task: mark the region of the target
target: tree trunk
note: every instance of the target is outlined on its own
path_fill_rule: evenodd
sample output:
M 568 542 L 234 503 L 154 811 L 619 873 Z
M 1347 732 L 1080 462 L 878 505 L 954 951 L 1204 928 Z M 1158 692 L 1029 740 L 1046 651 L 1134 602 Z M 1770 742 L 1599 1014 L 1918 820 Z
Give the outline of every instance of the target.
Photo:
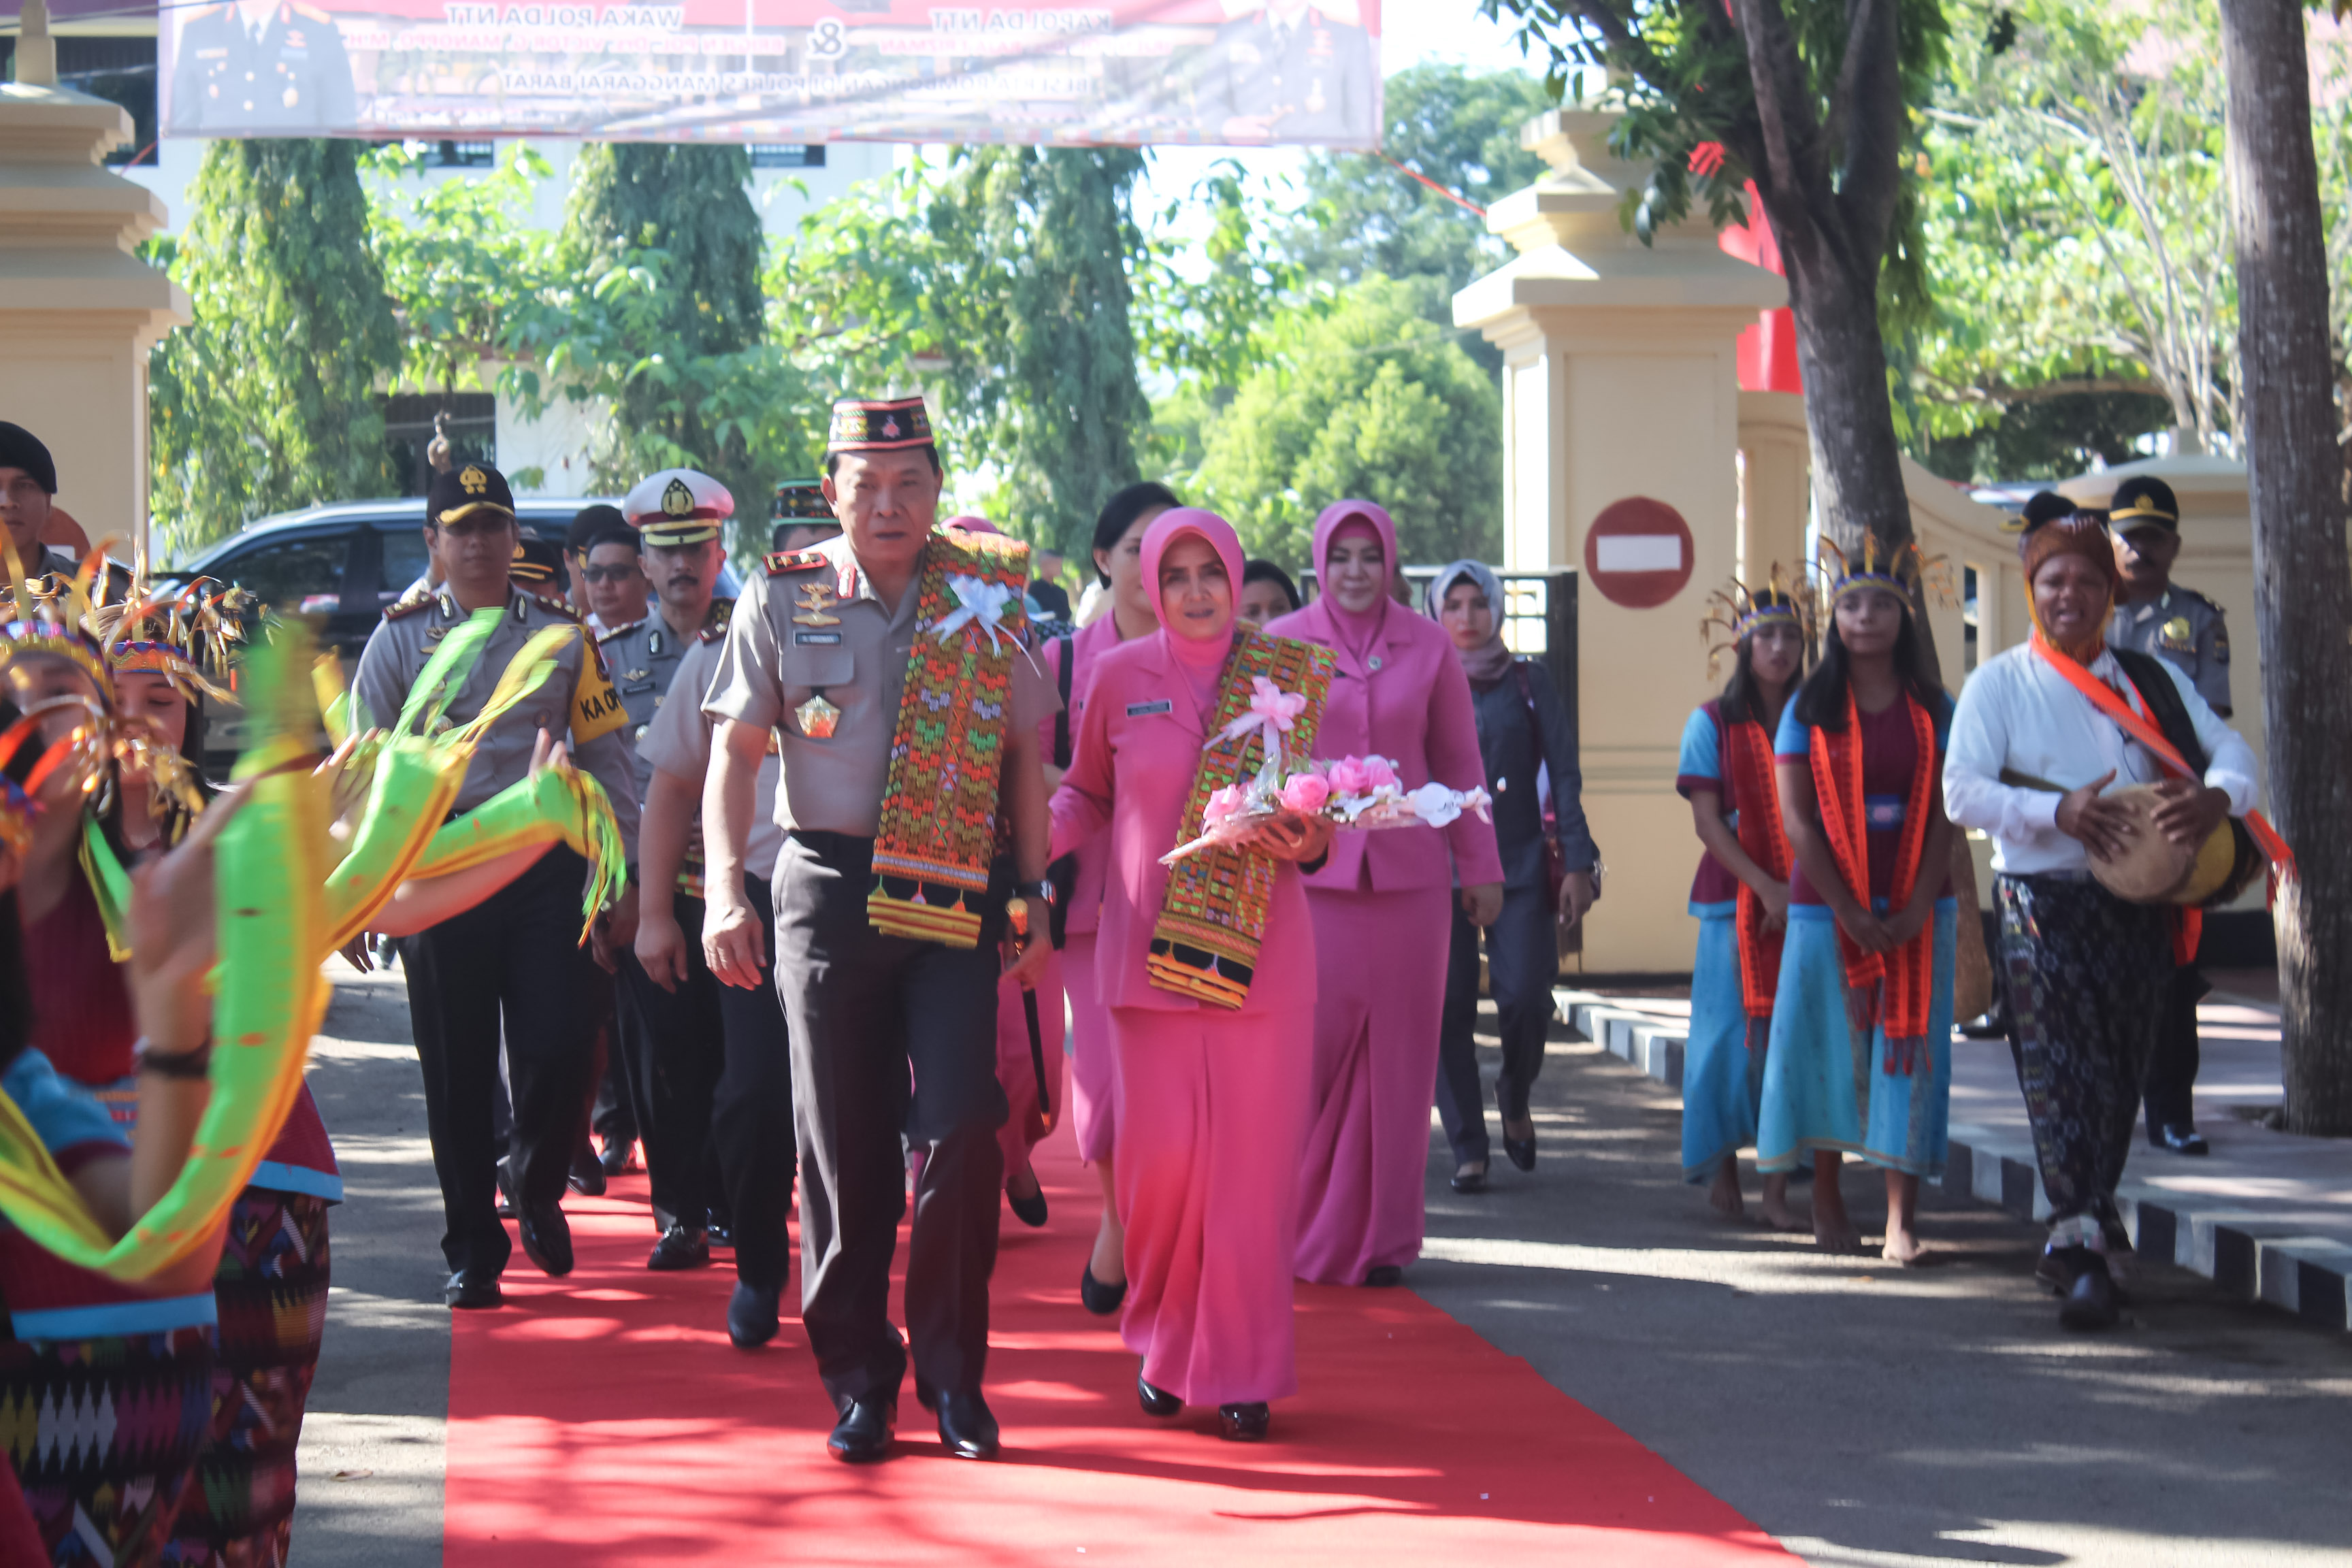
M 2347 554 L 2333 410 L 2324 226 L 2312 137 L 2304 12 L 2298 0 L 2221 0 L 2227 90 L 2227 141 L 2241 310 L 2241 363 L 2244 368 L 2242 437 L 2249 470 L 2270 795 L 2279 827 L 2296 855 L 2300 876 L 2282 886 L 2273 911 L 2279 951 L 2286 1124 L 2291 1131 L 2325 1136 L 2352 1136 L 2352 726 L 2344 721 L 2345 693 L 2352 689 L 2352 560 Z

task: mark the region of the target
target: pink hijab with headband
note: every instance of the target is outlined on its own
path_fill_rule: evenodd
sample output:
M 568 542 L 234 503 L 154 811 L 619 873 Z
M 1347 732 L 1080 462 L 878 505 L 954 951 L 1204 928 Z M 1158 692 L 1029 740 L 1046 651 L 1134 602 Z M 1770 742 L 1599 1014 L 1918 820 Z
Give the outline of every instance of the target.
M 1189 534 L 1202 538 L 1211 545 L 1225 570 L 1233 600 L 1237 600 L 1245 560 L 1236 532 L 1223 517 L 1202 509 L 1178 508 L 1162 512 L 1148 528 L 1141 542 L 1141 570 L 1170 658 L 1187 680 L 1204 725 L 1216 707 L 1222 671 L 1232 647 L 1230 609 L 1224 635 L 1203 639 L 1184 637 L 1169 626 L 1160 587 L 1160 566 L 1167 551 L 1178 540 Z
M 1308 635 L 1313 639 L 1347 650 L 1362 665 L 1373 655 L 1393 603 L 1385 587 L 1374 607 L 1360 613 L 1343 609 L 1330 591 L 1329 556 L 1334 538 L 1349 525 L 1369 525 L 1381 545 L 1386 578 L 1392 580 L 1400 566 L 1395 526 L 1388 511 L 1374 503 L 1360 500 L 1344 500 L 1329 505 L 1318 516 L 1311 537 L 1319 595 L 1306 613 L 1321 617 L 1329 636 Z

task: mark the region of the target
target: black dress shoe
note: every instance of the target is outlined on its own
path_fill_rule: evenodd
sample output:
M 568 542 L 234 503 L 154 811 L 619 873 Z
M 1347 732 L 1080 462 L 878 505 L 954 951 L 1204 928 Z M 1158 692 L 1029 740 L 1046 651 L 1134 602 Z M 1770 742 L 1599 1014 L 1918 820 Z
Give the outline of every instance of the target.
M 941 1445 L 953 1457 L 971 1459 L 992 1459 L 1000 1450 L 1000 1426 L 978 1389 L 937 1394 L 935 1411 Z
M 1500 1140 L 1507 1159 L 1514 1167 L 1522 1172 L 1531 1172 L 1536 1165 L 1537 1143 L 1533 1135 L 1524 1139 L 1512 1138 L 1506 1132 Z
M 1160 1418 L 1170 1418 L 1181 1414 L 1182 1403 L 1179 1396 L 1150 1384 L 1139 1370 L 1137 1387 L 1139 1404 L 1144 1415 Z
M 599 1166 L 607 1177 L 617 1176 L 626 1172 L 635 1139 L 606 1138 L 598 1159 Z
M 739 1280 L 734 1287 L 726 1318 L 730 1342 L 737 1349 L 754 1350 L 770 1342 L 778 1333 L 780 1289 L 765 1289 Z
M 665 1230 L 649 1255 L 646 1267 L 656 1271 L 672 1271 L 709 1266 L 710 1256 L 705 1231 L 675 1222 Z
M 493 1271 L 467 1268 L 458 1270 L 451 1275 L 443 1290 L 444 1304 L 454 1310 L 473 1310 L 496 1308 L 502 1305 L 503 1299 L 498 1275 Z
M 1225 1440 L 1255 1442 L 1265 1439 L 1270 1427 L 1270 1408 L 1266 1403 L 1223 1404 L 1219 1408 L 1220 1434 Z
M 495 1164 L 495 1178 L 499 1200 L 496 1210 L 497 1216 L 501 1220 L 517 1218 L 517 1197 L 509 1161 L 502 1156 Z
M 827 1440 L 828 1453 L 844 1463 L 868 1463 L 886 1458 L 895 1433 L 895 1401 L 875 1396 L 847 1404 Z
M 1451 1189 L 1457 1194 L 1482 1194 L 1487 1190 L 1487 1174 L 1485 1168 L 1473 1172 L 1458 1172 L 1450 1179 Z
M 1376 1267 L 1368 1271 L 1363 1282 L 1367 1288 L 1396 1288 L 1403 1284 L 1403 1269 L 1398 1266 L 1389 1265 Z
M 2157 1130 L 2150 1137 L 2150 1146 L 2189 1156 L 2204 1156 L 2210 1154 L 2210 1147 L 2206 1140 L 2190 1124 L 2167 1124 Z
M 1087 1310 L 1096 1315 L 1108 1316 L 1119 1310 L 1127 1292 L 1127 1281 L 1122 1281 L 1116 1286 L 1105 1285 L 1091 1276 L 1090 1263 L 1082 1267 L 1080 1292 L 1082 1303 Z
M 1046 1200 L 1041 1186 L 1038 1190 L 1025 1197 L 1014 1196 L 1008 1188 L 1006 1194 L 1008 1205 L 1018 1218 L 1030 1228 L 1042 1228 L 1048 1220 L 1048 1208 Z
M 2117 1295 L 2104 1258 L 2084 1248 L 2085 1258 L 2074 1278 L 2060 1309 L 2061 1325 L 2076 1330 L 2095 1330 L 2112 1327 L 2118 1320 Z
M 586 1196 L 602 1196 L 607 1189 L 607 1174 L 593 1149 L 583 1141 L 572 1157 L 567 1179 L 572 1189 Z
M 2007 1032 L 2007 1021 L 2000 1008 L 1996 1007 L 1958 1025 L 1958 1028 L 1964 1037 L 1975 1040 L 1984 1040 L 2006 1037 Z
M 551 1277 L 561 1277 L 572 1271 L 574 1262 L 572 1244 L 565 1216 L 558 1205 L 551 1204 L 523 1208 L 518 1216 L 518 1229 L 522 1248 L 531 1262 Z
M 706 1233 L 708 1243 L 714 1249 L 732 1249 L 734 1246 L 730 1224 L 714 1217 L 709 1224 Z

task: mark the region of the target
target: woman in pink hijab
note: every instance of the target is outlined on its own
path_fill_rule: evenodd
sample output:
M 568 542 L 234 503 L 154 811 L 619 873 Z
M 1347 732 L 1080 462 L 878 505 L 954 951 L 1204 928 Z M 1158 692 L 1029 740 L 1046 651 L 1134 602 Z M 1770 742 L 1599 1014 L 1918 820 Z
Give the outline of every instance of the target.
M 1307 879 L 1320 969 L 1315 1025 L 1314 1114 L 1299 1173 L 1298 1277 L 1319 1283 L 1398 1286 L 1423 1240 L 1423 1190 L 1456 877 L 1464 912 L 1481 929 L 1494 922 L 1503 904 L 1502 870 L 1493 826 L 1467 813 L 1441 831 L 1416 827 L 1338 835 L 1328 864 Z M 1407 790 L 1433 780 L 1463 791 L 1486 784 L 1470 688 L 1444 629 L 1391 600 L 1388 589 L 1400 565 L 1393 521 L 1380 506 L 1346 500 L 1327 508 L 1316 521 L 1312 542 L 1320 596 L 1305 609 L 1268 623 L 1269 633 L 1318 642 L 1335 650 L 1338 667 L 1315 750 L 1323 759 L 1376 753 L 1391 760 Z
M 1108 858 L 1096 951 L 1097 984 L 1117 1059 L 1118 1184 L 1128 1289 L 1120 1327 L 1124 1342 L 1142 1357 L 1137 1393 L 1146 1414 L 1170 1418 L 1186 1404 L 1219 1405 L 1223 1435 L 1240 1441 L 1264 1437 L 1270 1419 L 1267 1402 L 1297 1392 L 1292 1308 L 1297 1169 L 1308 1111 L 1316 968 L 1313 931 L 1296 865 L 1325 854 L 1333 835 L 1321 820 L 1265 828 L 1256 847 L 1279 863 L 1246 997 L 1232 1010 L 1154 984 L 1146 961 L 1171 875 L 1159 858 L 1176 847 L 1235 638 L 1234 606 L 1244 562 L 1234 530 L 1212 512 L 1179 508 L 1160 514 L 1145 533 L 1141 562 L 1161 628 L 1098 654 L 1075 756 L 1052 800 L 1055 855 L 1107 833 Z

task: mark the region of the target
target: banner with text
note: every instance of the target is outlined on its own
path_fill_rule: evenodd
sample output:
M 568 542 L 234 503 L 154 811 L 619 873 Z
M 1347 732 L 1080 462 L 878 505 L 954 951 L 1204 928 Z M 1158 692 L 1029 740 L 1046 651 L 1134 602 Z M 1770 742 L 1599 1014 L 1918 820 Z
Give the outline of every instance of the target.
M 165 135 L 215 137 L 352 135 L 382 139 L 533 137 L 814 144 L 835 140 L 1089 144 L 1302 144 L 1371 150 L 1380 141 L 1379 0 L 1118 0 L 1040 4 L 1019 9 L 928 5 L 917 0 L 686 0 L 677 5 L 517 3 L 513 0 L 236 0 L 209 7 L 163 8 L 160 60 Z

